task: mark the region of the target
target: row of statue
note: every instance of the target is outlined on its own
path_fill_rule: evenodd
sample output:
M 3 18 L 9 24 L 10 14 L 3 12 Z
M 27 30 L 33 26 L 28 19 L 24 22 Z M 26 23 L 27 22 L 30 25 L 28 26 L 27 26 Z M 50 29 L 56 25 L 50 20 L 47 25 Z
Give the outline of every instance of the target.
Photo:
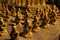
M 1 5 L 3 6 L 0 10 L 0 36 L 2 36 L 4 32 L 4 35 L 6 32 L 6 35 L 10 35 L 11 39 L 11 40 L 15 40 L 19 37 L 22 36 L 26 38 L 32 37 L 33 35 L 32 34 L 36 32 L 39 32 L 41 28 L 49 28 L 49 24 L 55 25 L 57 21 L 56 20 L 57 14 L 60 12 L 58 8 L 54 5 L 53 6 L 49 5 L 38 5 L 37 10 L 36 8 L 36 12 L 32 10 L 33 9 L 27 6 L 25 7 L 26 6 L 21 7 L 22 6 L 17 6 L 11 5 L 13 6 L 5 5 Z M 7 24 L 6 23 L 7 21 L 9 25 L 10 27 L 11 25 L 12 30 L 10 34 L 8 33 L 6 28 L 7 26 L 6 27 Z M 19 28 L 20 28 L 23 27 L 23 32 L 20 32 L 16 29 Z M 19 7 L 20 8 L 17 8 L 15 7 Z M 11 21 L 11 24 L 9 24 L 10 23 Z
M 36 5 L 39 4 L 45 4 L 45 1 L 47 0 L 36 0 L 38 1 L 34 0 L 2 0 L 2 2 L 3 4 L 12 5 L 24 6 L 32 6 L 36 4 Z

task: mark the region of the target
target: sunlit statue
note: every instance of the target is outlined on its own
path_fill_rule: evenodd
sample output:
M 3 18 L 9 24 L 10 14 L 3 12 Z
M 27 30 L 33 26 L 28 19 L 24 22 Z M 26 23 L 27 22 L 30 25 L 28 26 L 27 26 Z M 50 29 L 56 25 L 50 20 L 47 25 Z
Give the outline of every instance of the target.
M 4 22 L 3 18 L 0 18 L 0 23 L 1 31 L 0 29 L 1 33 L 2 37 L 4 35 L 8 36 L 8 33 Z
M 32 0 L 32 6 L 36 5 L 34 4 L 34 0 Z
M 26 2 L 26 0 L 23 0 L 23 6 L 25 6 Z
M 22 34 L 23 37 L 28 38 L 32 37 L 32 25 L 28 23 L 30 23 L 29 19 L 28 18 L 27 20 L 25 20 L 23 29 L 24 29 L 22 33 L 23 35 Z
M 21 9 L 19 7 L 18 12 L 18 17 L 21 19 L 23 19 L 23 15 Z
M 1 34 L 3 37 L 5 35 L 6 36 L 10 35 L 8 33 L 5 25 L 2 25 L 2 28 L 3 30 Z
M 17 27 L 15 23 L 14 23 L 10 26 L 12 26 L 12 30 L 10 34 L 11 40 L 13 40 L 17 39 L 18 33 L 20 32 L 17 31 Z

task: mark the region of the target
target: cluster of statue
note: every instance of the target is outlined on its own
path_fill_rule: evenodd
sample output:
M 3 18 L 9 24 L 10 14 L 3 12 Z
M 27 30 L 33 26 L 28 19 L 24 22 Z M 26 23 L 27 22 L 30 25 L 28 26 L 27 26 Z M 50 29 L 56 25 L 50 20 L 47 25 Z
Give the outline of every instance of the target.
M 10 26 L 11 26 L 12 30 L 10 34 L 11 40 L 16 40 L 17 37 L 20 37 L 20 35 L 26 38 L 28 38 L 28 37 L 32 37 L 33 32 L 39 32 L 41 28 L 49 28 L 49 24 L 55 25 L 56 22 L 56 18 L 58 13 L 60 12 L 59 9 L 55 5 L 51 6 L 51 5 L 46 5 L 45 3 L 44 5 L 40 5 L 39 2 L 37 6 L 38 6 L 36 10 L 36 13 L 34 13 L 34 11 L 32 11 L 32 9 L 30 8 L 30 5 L 27 6 L 23 6 L 21 7 L 21 6 L 14 6 L 14 5 L 10 6 L 9 5 L 4 5 L 3 3 L 2 5 L 0 4 L 1 6 L 0 7 L 1 7 L 0 9 L 0 36 L 4 35 L 2 33 L 6 33 L 6 34 L 9 34 L 6 29 L 6 22 L 8 22 L 9 25 L 9 22 L 11 22 Z M 20 32 L 17 30 L 17 27 L 21 28 L 20 27 L 23 27 L 23 32 Z M 33 5 L 34 6 L 34 4 Z M 2 7 L 1 6 L 2 6 Z

